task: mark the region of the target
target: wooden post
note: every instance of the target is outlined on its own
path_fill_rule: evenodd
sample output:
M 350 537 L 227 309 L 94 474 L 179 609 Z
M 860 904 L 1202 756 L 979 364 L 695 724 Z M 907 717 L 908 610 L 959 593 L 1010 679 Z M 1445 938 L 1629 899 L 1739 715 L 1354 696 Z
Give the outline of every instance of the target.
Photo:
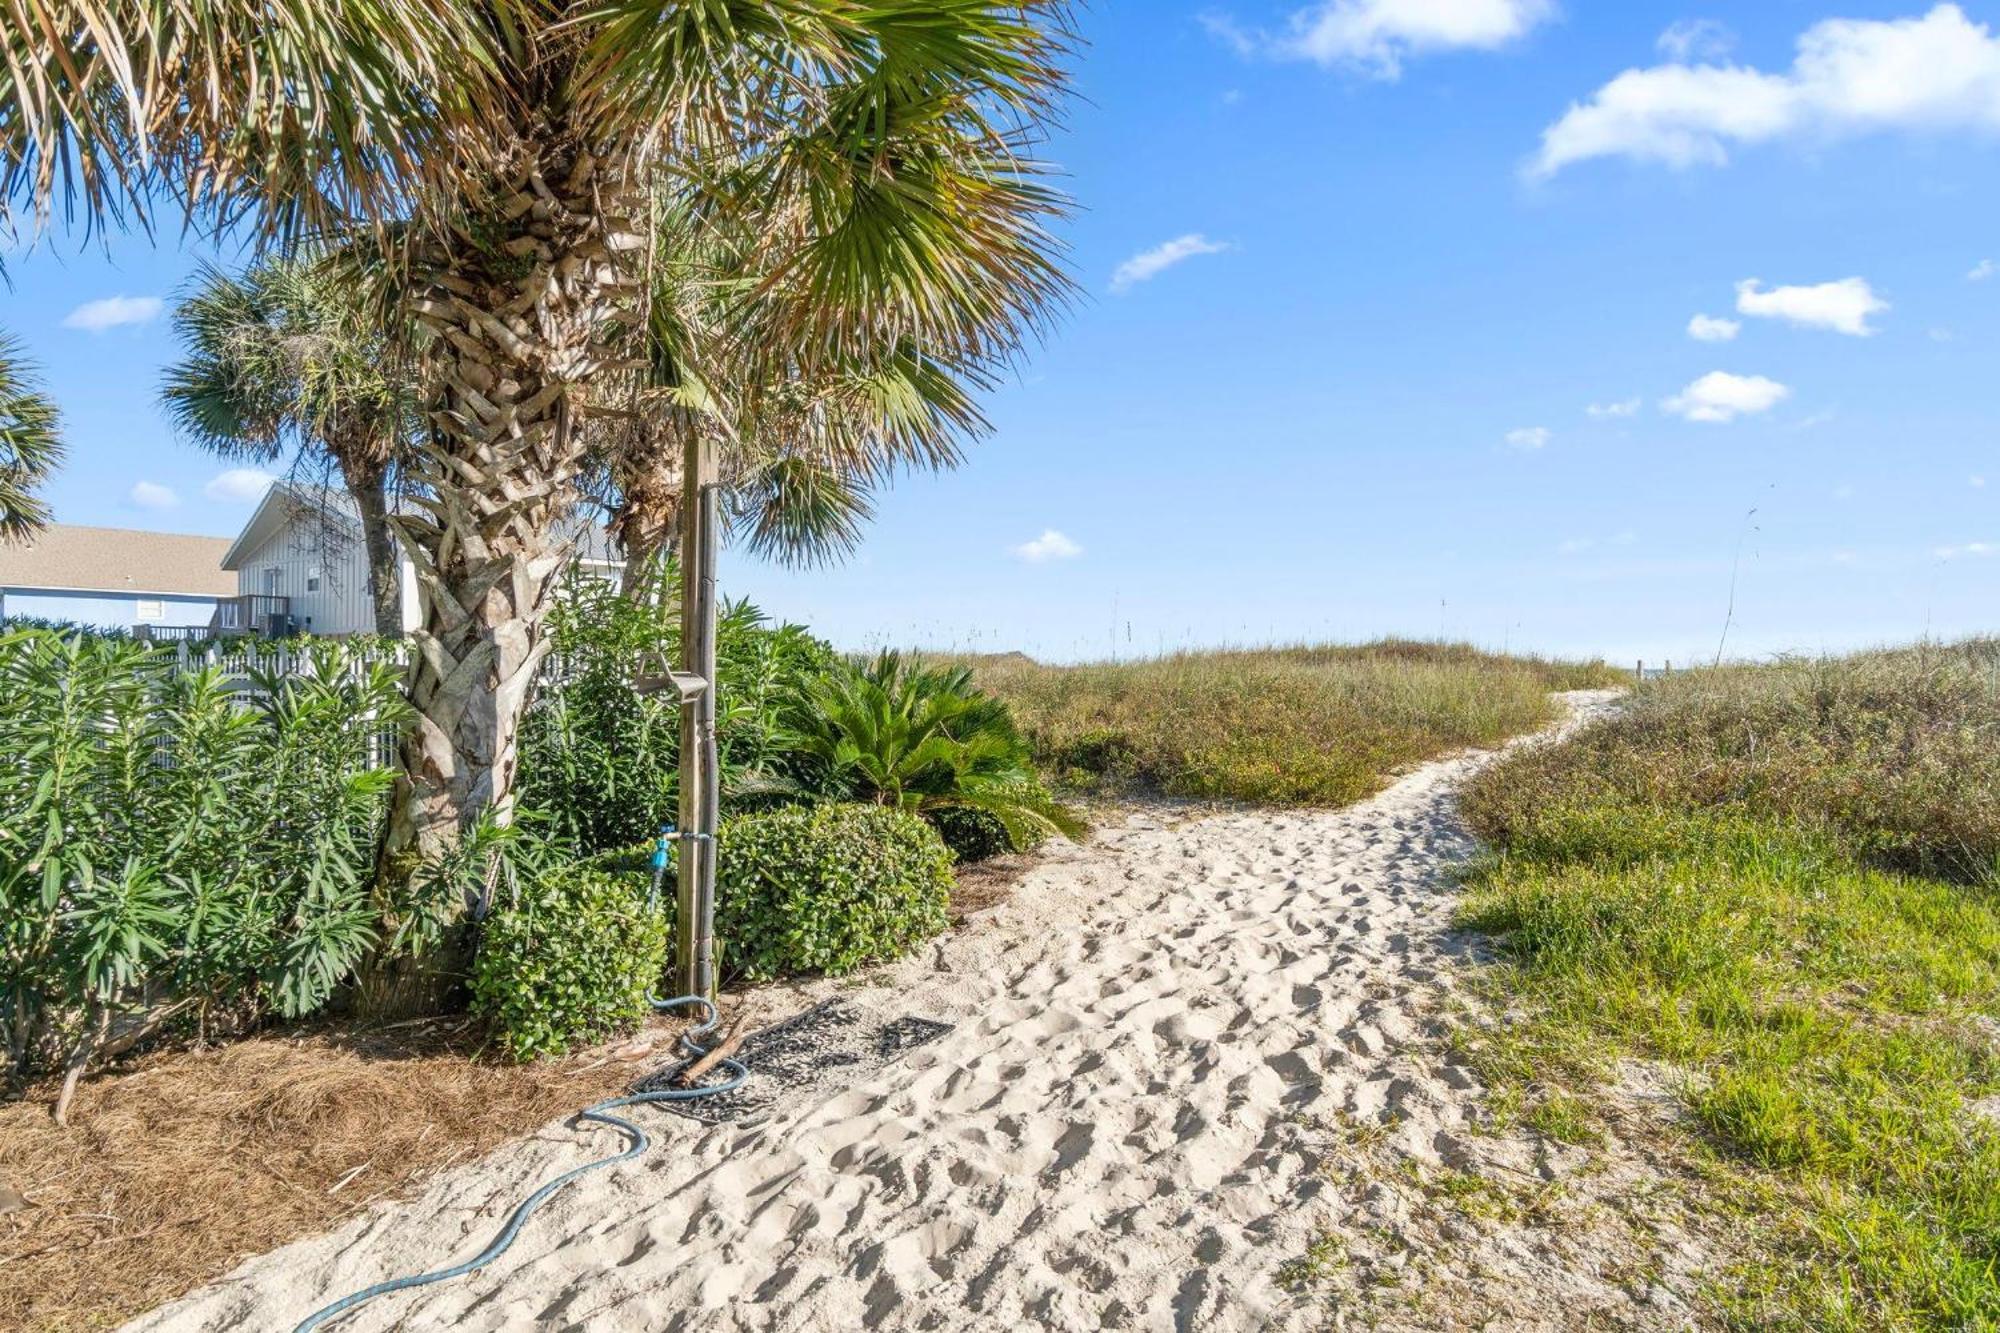
M 715 732 L 717 481 L 713 446 L 696 431 L 686 446 L 680 539 L 681 609 L 681 675 L 699 679 L 699 686 L 682 692 L 680 743 L 679 853 L 677 883 L 676 959 L 682 993 L 713 998 L 715 990 L 713 923 L 719 787 Z

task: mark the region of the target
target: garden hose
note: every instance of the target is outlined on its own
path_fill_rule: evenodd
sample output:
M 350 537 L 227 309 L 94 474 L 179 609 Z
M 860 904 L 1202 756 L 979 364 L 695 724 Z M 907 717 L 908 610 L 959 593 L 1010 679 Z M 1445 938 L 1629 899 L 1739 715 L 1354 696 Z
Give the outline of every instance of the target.
M 447 1268 L 385 1281 L 356 1292 L 318 1310 L 296 1325 L 293 1333 L 311 1333 L 379 1296 L 440 1282 L 479 1270 L 507 1251 L 530 1216 L 565 1184 L 586 1173 L 640 1156 L 651 1146 L 651 1138 L 639 1125 L 612 1112 L 620 1108 L 652 1103 L 686 1102 L 722 1094 L 740 1087 L 748 1076 L 747 1068 L 733 1059 L 724 1059 L 716 1066 L 728 1076 L 721 1081 L 698 1087 L 639 1092 L 602 1101 L 579 1112 L 575 1119 L 609 1125 L 625 1133 L 631 1141 L 623 1151 L 578 1166 L 545 1183 L 518 1205 L 491 1243 L 474 1258 Z M 707 1054 L 709 1049 L 698 1041 L 714 1031 L 720 1019 L 716 1005 L 705 997 L 690 995 L 650 1002 L 657 1012 L 693 1005 L 704 1011 L 700 1023 L 680 1036 L 681 1045 L 693 1059 Z

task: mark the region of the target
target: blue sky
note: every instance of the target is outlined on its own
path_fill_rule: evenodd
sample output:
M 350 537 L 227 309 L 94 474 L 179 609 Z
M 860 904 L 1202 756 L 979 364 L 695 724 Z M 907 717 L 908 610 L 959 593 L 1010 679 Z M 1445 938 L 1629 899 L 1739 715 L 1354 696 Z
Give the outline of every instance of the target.
M 1940 6 L 1829 0 L 1657 5 L 1646 0 L 1238 0 L 1213 5 L 1101 0 L 1082 13 L 1076 104 L 1050 148 L 1079 207 L 1065 234 L 1082 299 L 988 405 L 997 430 L 955 475 L 909 478 L 884 498 L 864 551 L 837 569 L 793 573 L 732 557 L 726 587 L 851 646 L 910 642 L 1072 659 L 1196 644 L 1441 633 L 1496 645 L 1679 661 L 1715 653 L 1740 552 L 1731 653 L 1815 650 L 2000 627 L 2000 0 Z M 248 517 L 251 487 L 217 479 L 223 465 L 176 441 L 154 405 L 172 337 L 147 301 L 171 297 L 202 250 L 177 238 L 114 237 L 108 249 L 63 234 L 12 260 L 1 325 L 27 340 L 66 410 L 73 459 L 50 491 L 61 521 L 230 534 Z

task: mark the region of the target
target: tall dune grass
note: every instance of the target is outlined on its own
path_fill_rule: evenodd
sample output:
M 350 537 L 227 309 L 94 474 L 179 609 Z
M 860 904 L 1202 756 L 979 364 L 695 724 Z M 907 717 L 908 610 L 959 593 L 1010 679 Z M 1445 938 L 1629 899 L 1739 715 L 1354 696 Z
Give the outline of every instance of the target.
M 1055 781 L 1074 790 L 1148 790 L 1172 795 L 1297 805 L 1341 805 L 1374 793 L 1397 770 L 1456 748 L 1489 745 L 1544 724 L 1555 715 L 1548 691 L 1621 683 L 1626 677 L 1602 665 L 1494 655 L 1466 645 L 1387 640 L 1363 645 L 1303 646 L 1177 654 L 1134 662 L 1049 667 L 1014 655 L 977 661 L 978 682 L 1010 702 L 1041 763 Z
M 1645 687 L 1622 716 L 1560 746 L 1503 760 L 1475 781 L 1466 808 L 1504 853 L 1475 877 L 1462 923 L 1498 936 L 1506 963 L 1493 979 L 1527 1020 L 1467 1040 L 1472 1056 L 1533 1124 L 1570 1125 L 1628 1055 L 1665 1064 L 1699 1137 L 1666 1135 L 1662 1151 L 1685 1153 L 1707 1185 L 1699 1201 L 1743 1251 L 1717 1282 L 1718 1313 L 1736 1326 L 1811 1329 L 1993 1328 L 2000 1322 L 2000 1125 L 1978 1110 L 2000 1087 L 2000 641 L 1688 675 Z

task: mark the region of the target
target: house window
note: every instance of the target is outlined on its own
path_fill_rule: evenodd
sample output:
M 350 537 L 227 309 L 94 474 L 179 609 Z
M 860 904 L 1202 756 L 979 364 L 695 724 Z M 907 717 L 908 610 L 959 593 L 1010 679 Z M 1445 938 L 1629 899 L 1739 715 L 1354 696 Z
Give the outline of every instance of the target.
M 220 628 L 231 629 L 240 628 L 239 615 L 241 608 L 240 603 L 234 600 L 225 600 L 218 605 L 219 615 L 218 624 Z
M 321 588 L 321 570 L 313 569 L 308 572 L 306 580 L 306 591 L 311 592 L 318 592 Z
M 165 605 L 163 600 L 155 599 L 139 599 L 136 604 L 136 620 L 142 623 L 156 622 L 165 619 Z
M 281 574 L 281 569 L 273 567 L 264 570 L 264 595 L 275 596 L 279 594 Z

